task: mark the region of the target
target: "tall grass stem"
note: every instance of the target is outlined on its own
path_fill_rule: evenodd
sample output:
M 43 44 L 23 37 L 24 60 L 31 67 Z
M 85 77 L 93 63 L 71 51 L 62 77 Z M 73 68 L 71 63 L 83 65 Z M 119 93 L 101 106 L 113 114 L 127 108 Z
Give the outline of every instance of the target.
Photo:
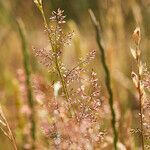
M 24 68 L 26 76 L 26 82 L 28 98 L 28 102 L 31 112 L 30 119 L 31 125 L 31 129 L 32 145 L 32 149 L 35 149 L 35 143 L 36 137 L 35 133 L 36 129 L 35 118 L 34 101 L 33 99 L 31 86 L 30 77 L 31 74 L 30 65 L 28 46 L 28 43 L 26 37 L 24 24 L 22 20 L 20 19 L 17 20 L 19 32 L 22 43 L 22 50 L 24 61 Z
M 105 82 L 106 86 L 109 96 L 109 102 L 112 118 L 111 122 L 114 136 L 114 149 L 117 150 L 117 149 L 118 133 L 116 127 L 116 118 L 115 111 L 113 107 L 113 94 L 111 86 L 110 72 L 106 63 L 105 51 L 100 41 L 101 41 L 99 29 L 99 25 L 93 12 L 91 11 L 93 10 L 89 10 L 90 15 L 93 25 L 95 29 L 96 35 L 96 39 L 101 55 L 100 54 L 101 60 L 101 62 L 105 72 Z

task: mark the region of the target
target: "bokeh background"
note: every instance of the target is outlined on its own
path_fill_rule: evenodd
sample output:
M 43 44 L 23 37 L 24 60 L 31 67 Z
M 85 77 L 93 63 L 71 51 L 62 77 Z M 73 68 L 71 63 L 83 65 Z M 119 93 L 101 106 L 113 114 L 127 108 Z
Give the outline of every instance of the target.
M 130 53 L 130 48 L 132 45 L 132 39 L 131 37 L 134 30 L 137 26 L 141 26 L 142 38 L 141 48 L 142 50 L 142 60 L 147 63 L 148 68 L 150 68 L 150 11 L 150 0 L 69 0 L 43 0 L 45 10 L 47 17 L 50 16 L 51 12 L 60 8 L 64 10 L 66 15 L 67 21 L 66 30 L 74 30 L 75 34 L 71 46 L 65 48 L 63 61 L 70 67 L 74 65 L 72 61 L 78 57 L 83 57 L 87 54 L 89 50 L 98 49 L 95 39 L 95 33 L 89 16 L 88 9 L 92 9 L 100 23 L 102 41 L 106 51 L 107 62 L 110 68 L 114 94 L 116 105 L 118 123 L 120 133 L 119 135 L 122 143 L 127 144 L 126 138 L 128 138 L 126 132 L 127 128 L 133 128 L 137 126 L 138 110 L 138 103 L 136 95 L 136 90 L 131 79 L 131 71 L 134 70 L 135 66 L 134 62 Z M 32 50 L 32 46 L 39 47 L 47 47 L 48 41 L 44 32 L 43 20 L 38 10 L 32 0 L 0 0 L 0 103 L 2 106 L 12 129 L 15 134 L 19 144 L 23 143 L 22 134 L 22 127 L 25 123 L 22 113 L 23 110 L 20 110 L 23 104 L 23 99 L 22 94 L 20 91 L 20 83 L 18 79 L 18 73 L 23 67 L 23 58 L 22 53 L 21 40 L 16 22 L 16 19 L 21 18 L 25 25 L 27 38 L 29 46 L 30 58 L 32 74 L 39 74 L 49 81 L 51 77 L 48 73 L 42 66 L 38 64 Z M 100 63 L 99 52 L 97 54 L 93 64 L 91 64 L 89 69 L 92 68 L 96 71 L 101 82 L 103 95 L 105 95 L 106 91 L 104 85 L 104 76 L 102 67 Z M 0 130 L 0 150 L 11 150 L 12 148 L 9 141 Z M 134 139 L 135 143 L 132 143 L 135 149 L 139 145 L 138 138 L 131 136 L 132 140 Z M 106 128 L 110 126 L 106 124 Z M 42 134 L 39 129 L 39 134 Z

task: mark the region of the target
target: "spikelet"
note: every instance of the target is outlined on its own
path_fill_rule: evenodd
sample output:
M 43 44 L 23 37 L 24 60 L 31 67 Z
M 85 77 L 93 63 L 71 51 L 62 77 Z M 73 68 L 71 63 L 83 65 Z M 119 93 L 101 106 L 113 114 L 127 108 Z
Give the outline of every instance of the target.
M 45 67 L 49 69 L 51 69 L 52 66 L 54 62 L 53 63 L 54 59 L 54 54 L 51 53 L 53 52 L 48 51 L 45 49 L 41 49 L 33 48 L 33 50 L 35 54 L 35 55 L 40 63 Z
M 70 45 L 72 37 L 74 34 L 74 32 L 64 33 L 63 30 L 63 26 L 66 22 L 65 20 L 66 16 L 63 13 L 65 12 L 59 8 L 58 9 L 57 11 L 53 11 L 51 16 L 50 19 L 50 24 L 51 24 L 49 28 L 45 30 L 49 31 L 48 32 L 51 39 L 51 44 L 54 49 L 55 46 L 55 51 L 61 51 L 65 45 Z
M 138 44 L 139 46 L 141 39 L 141 34 L 140 27 L 137 27 L 134 31 L 133 35 L 132 36 L 133 40 L 137 46 Z

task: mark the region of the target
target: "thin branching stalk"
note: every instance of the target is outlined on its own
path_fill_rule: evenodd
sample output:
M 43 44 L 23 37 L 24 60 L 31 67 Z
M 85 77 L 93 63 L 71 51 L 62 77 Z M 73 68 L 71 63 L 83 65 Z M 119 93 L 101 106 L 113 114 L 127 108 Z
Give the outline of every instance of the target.
M 56 53 L 57 51 L 56 45 L 53 45 L 52 42 L 51 36 L 49 32 L 48 33 L 49 26 L 47 21 L 45 15 L 43 8 L 42 1 L 38 0 L 36 1 L 34 1 L 37 5 L 42 15 L 44 22 L 45 27 L 47 32 L 50 44 L 53 52 Z M 67 89 L 67 85 L 63 76 L 61 72 L 60 67 L 58 62 L 58 58 L 56 54 L 55 57 L 55 62 L 56 68 L 62 84 L 63 90 L 64 93 L 67 101 L 69 100 L 69 93 Z
M 21 19 L 17 20 L 19 31 L 22 42 L 22 50 L 24 61 L 24 66 L 26 77 L 26 81 L 28 101 L 31 112 L 30 119 L 31 125 L 31 129 L 32 145 L 32 149 L 35 149 L 35 142 L 36 138 L 35 131 L 36 130 L 35 117 L 34 102 L 32 94 L 31 84 L 30 80 L 30 76 L 31 72 L 30 71 L 29 54 L 28 49 L 28 45 L 25 34 L 25 30 L 24 25 Z
M 0 126 L 0 128 L 6 137 L 7 136 L 9 138 L 12 144 L 14 150 L 17 150 L 17 146 L 15 138 L 10 127 L 8 122 L 2 109 L 0 105 L 0 118 L 1 116 L 3 120 L 0 120 L 0 124 L 2 124 L 5 128 L 6 126 L 6 130 L 7 130 L 6 132 L 4 128 L 3 130 L 3 127 Z
M 103 51 L 105 51 L 100 41 L 101 40 L 100 35 L 99 29 L 99 25 L 94 14 L 90 9 L 89 11 L 90 15 L 93 25 L 95 29 L 96 35 L 96 39 L 99 49 L 101 53 L 101 59 L 102 65 L 104 69 L 105 73 L 105 82 L 106 86 L 109 96 L 109 103 L 112 117 L 112 121 L 111 122 L 114 135 L 114 146 L 115 150 L 117 150 L 118 132 L 117 134 L 116 123 L 116 118 L 115 111 L 113 107 L 113 93 L 111 87 L 110 71 L 109 70 L 106 63 L 105 52 Z
M 73 72 L 71 71 L 73 71 L 80 66 L 85 63 L 86 63 L 87 60 L 84 60 L 82 61 L 70 70 L 68 74 L 67 73 L 66 78 Z

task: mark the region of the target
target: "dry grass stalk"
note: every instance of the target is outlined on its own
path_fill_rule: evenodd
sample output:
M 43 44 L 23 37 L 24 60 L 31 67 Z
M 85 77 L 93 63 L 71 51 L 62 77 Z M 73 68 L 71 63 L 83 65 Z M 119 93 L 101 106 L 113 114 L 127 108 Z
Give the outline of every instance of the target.
M 14 150 L 17 150 L 17 146 L 16 143 L 15 138 L 9 125 L 4 113 L 0 105 L 0 128 L 4 134 L 11 142 L 13 146 Z
M 141 37 L 141 32 L 139 27 L 137 27 L 134 32 L 132 36 L 135 46 L 135 49 L 132 49 L 131 47 L 131 51 L 132 55 L 136 62 L 137 66 L 137 73 L 133 72 L 132 71 L 132 75 L 131 75 L 136 88 L 138 93 L 138 97 L 140 109 L 140 114 L 139 112 L 140 120 L 140 129 L 137 129 L 137 132 L 140 133 L 141 141 L 141 145 L 143 150 L 144 150 L 144 126 L 143 128 L 144 120 L 144 116 L 143 109 L 144 103 L 146 99 L 146 95 L 145 93 L 143 81 L 144 78 L 143 78 L 145 70 L 145 67 L 141 59 L 141 51 L 140 47 Z

